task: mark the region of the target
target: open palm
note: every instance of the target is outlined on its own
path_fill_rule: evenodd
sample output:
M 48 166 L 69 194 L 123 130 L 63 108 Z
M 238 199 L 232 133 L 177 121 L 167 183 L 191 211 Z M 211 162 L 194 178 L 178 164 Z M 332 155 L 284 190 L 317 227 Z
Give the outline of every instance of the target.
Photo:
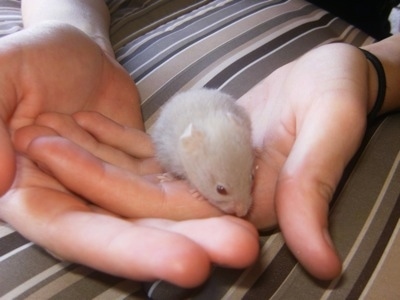
M 138 94 L 131 79 L 115 60 L 107 55 L 90 39 L 80 31 L 70 26 L 51 23 L 30 28 L 3 39 L 0 44 L 1 80 L 0 116 L 2 121 L 0 129 L 0 159 L 2 166 L 0 173 L 0 218 L 9 223 L 23 235 L 60 257 L 87 265 L 109 273 L 134 279 L 145 280 L 164 279 L 183 286 L 199 285 L 209 274 L 211 262 L 236 267 L 246 266 L 254 260 L 258 252 L 257 234 L 249 224 L 229 217 L 199 221 L 175 222 L 158 219 L 129 219 L 120 217 L 118 212 L 125 212 L 114 199 L 112 194 L 98 196 L 103 182 L 99 181 L 89 187 L 84 178 L 91 178 L 91 172 L 78 172 L 73 179 L 81 180 L 80 187 L 85 190 L 80 196 L 66 188 L 43 164 L 34 163 L 22 153 L 27 149 L 39 148 L 47 144 L 49 139 L 33 139 L 38 133 L 50 135 L 68 135 L 69 126 L 61 126 L 58 133 L 50 127 L 58 128 L 58 119 L 50 117 L 54 114 L 63 116 L 65 120 L 73 120 L 71 116 L 84 116 L 86 110 L 103 114 L 128 128 L 135 141 L 130 153 L 114 153 L 113 148 L 107 145 L 98 147 L 94 135 L 79 132 L 70 139 L 81 142 L 98 157 L 96 162 L 108 161 L 129 170 L 136 189 L 130 195 L 137 196 L 142 194 L 164 198 L 161 187 L 151 194 L 141 192 L 151 192 L 149 182 L 138 177 L 158 168 L 149 158 L 153 155 L 153 148 L 147 135 L 141 131 L 143 124 L 140 116 Z M 68 153 L 63 150 L 74 150 L 71 143 L 65 144 L 65 140 L 55 144 L 53 156 L 41 151 L 45 160 L 57 159 L 61 163 L 67 163 L 69 158 L 90 162 L 89 156 L 80 148 Z M 248 244 L 242 251 L 230 252 L 223 251 L 221 245 L 237 248 L 238 241 L 246 239 Z M 223 237 L 216 242 L 208 233 L 216 228 L 224 231 Z M 66 169 L 70 171 L 81 171 L 85 164 L 77 167 L 67 164 Z M 103 176 L 93 178 L 101 180 L 108 173 L 98 169 Z M 46 123 L 47 127 L 40 126 L 40 122 Z M 93 199 L 101 202 L 87 202 Z M 161 253 L 159 245 L 164 245 Z

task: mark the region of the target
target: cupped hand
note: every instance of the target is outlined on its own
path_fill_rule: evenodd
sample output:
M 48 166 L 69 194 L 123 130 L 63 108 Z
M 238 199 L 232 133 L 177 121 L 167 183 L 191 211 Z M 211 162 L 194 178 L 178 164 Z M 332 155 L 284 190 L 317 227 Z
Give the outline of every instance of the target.
M 14 178 L 15 170 L 15 158 L 11 143 L 10 137 L 16 129 L 32 124 L 37 116 L 41 113 L 51 111 L 66 113 L 73 113 L 77 111 L 88 110 L 98 111 L 124 124 L 142 129 L 142 123 L 136 88 L 129 76 L 114 59 L 108 56 L 89 38 L 79 30 L 71 26 L 54 22 L 48 22 L 2 38 L 0 42 L 0 87 L 1 91 L 0 102 L 0 137 L 2 142 L 0 148 L 0 159 L 2 166 L 0 173 L 0 195 L 6 191 Z
M 39 166 L 22 155 L 18 157 L 17 185 L 6 193 L 2 200 L 5 204 L 2 216 L 21 233 L 56 256 L 66 260 L 83 264 L 107 273 L 131 279 L 144 281 L 161 279 L 185 287 L 192 287 L 200 284 L 208 277 L 212 263 L 235 268 L 243 268 L 253 263 L 258 253 L 258 235 L 253 226 L 242 220 L 227 216 L 223 217 L 189 220 L 179 222 L 157 218 L 135 218 L 119 207 L 127 206 L 118 200 L 122 198 L 137 205 L 134 209 L 140 215 L 151 210 L 163 211 L 162 203 L 157 202 L 159 206 L 152 204 L 158 195 L 148 194 L 147 183 L 140 183 L 139 175 L 157 171 L 158 166 L 152 162 L 140 164 L 140 160 L 101 145 L 89 153 L 67 140 L 59 137 L 47 127 L 28 126 L 16 132 L 16 147 L 23 150 L 26 145 L 33 157 L 37 158 Z M 75 179 L 79 182 L 79 191 L 85 190 L 83 197 L 72 192 L 57 180 L 52 172 L 56 168 L 46 169 L 54 164 L 72 172 Z M 109 183 L 109 179 L 97 178 L 97 170 L 90 169 L 101 165 L 105 168 L 99 172 L 105 176 L 109 174 L 116 184 L 103 189 L 103 185 Z M 47 136 L 33 139 L 32 143 L 28 145 L 18 143 L 27 139 L 38 132 L 47 132 Z M 130 135 L 137 142 L 143 139 L 143 132 L 131 129 Z M 137 194 L 131 193 L 129 200 L 124 194 L 128 184 L 134 186 Z M 130 149 L 139 156 L 143 149 L 140 143 Z M 123 172 L 104 161 L 109 157 L 113 164 L 120 165 Z M 117 173 L 126 177 L 112 177 Z M 109 194 L 103 195 L 103 190 L 108 190 Z M 91 155 L 96 152 L 97 158 Z M 106 201 L 102 204 L 99 198 Z M 97 201 L 89 202 L 92 198 Z M 113 213 L 120 210 L 120 214 Z M 69 163 L 74 162 L 76 166 Z
M 53 148 L 54 130 L 34 124 L 39 115 L 54 114 L 69 116 L 77 112 L 94 111 L 113 119 L 134 135 L 134 146 L 131 153 L 111 154 L 109 146 L 97 147 L 94 138 L 90 139 L 89 134 L 78 135 L 77 139 L 85 140 L 98 156 L 98 162 L 109 161 L 141 175 L 158 168 L 151 160 L 153 149 L 146 134 L 141 131 L 143 127 L 139 106 L 139 98 L 134 84 L 129 76 L 114 59 L 103 52 L 100 47 L 84 34 L 73 27 L 52 22 L 29 28 L 0 40 L 0 88 L 3 92 L 0 96 L 0 159 L 2 166 L 0 173 L 0 218 L 10 224 L 24 236 L 62 258 L 79 263 L 116 275 L 139 280 L 163 279 L 184 286 L 196 286 L 206 279 L 212 263 L 241 268 L 251 263 L 257 255 L 258 249 L 257 234 L 251 225 L 229 217 L 181 222 L 167 221 L 160 219 L 134 219 L 124 218 L 106 209 L 108 204 L 113 201 L 113 197 L 103 197 L 107 202 L 102 208 L 88 200 L 104 182 L 100 176 L 89 188 L 84 175 L 87 170 L 75 173 L 75 178 L 82 181 L 81 187 L 91 189 L 88 198 L 71 192 L 55 178 L 45 164 L 33 163 L 25 154 L 27 148 L 37 149 L 48 144 Z M 67 147 L 71 156 L 60 155 L 62 163 L 74 158 L 84 162 L 84 151 L 74 151 L 74 147 Z M 147 190 L 148 183 L 140 181 L 136 174 L 133 180 L 136 193 L 129 194 L 134 198 L 141 194 L 141 189 Z M 28 140 L 39 131 L 51 136 L 33 140 L 32 146 Z M 65 140 L 55 144 L 61 154 L 65 153 L 62 147 Z M 247 240 L 247 246 L 239 248 L 238 241 Z M 114 172 L 112 168 L 100 170 L 104 174 L 109 171 Z M 75 171 L 74 165 L 67 165 L 68 170 Z M 155 194 L 149 193 L 149 200 Z
M 258 154 L 258 166 L 254 191 L 255 204 L 250 219 L 259 227 L 268 227 L 278 224 L 290 249 L 304 267 L 313 275 L 321 279 L 332 279 L 341 273 L 341 263 L 330 237 L 328 218 L 329 203 L 346 166 L 360 145 L 365 130 L 367 113 L 376 97 L 375 75 L 361 51 L 353 46 L 342 44 L 331 44 L 312 50 L 297 60 L 277 70 L 242 98 L 238 101 L 249 113 L 252 119 L 254 144 Z

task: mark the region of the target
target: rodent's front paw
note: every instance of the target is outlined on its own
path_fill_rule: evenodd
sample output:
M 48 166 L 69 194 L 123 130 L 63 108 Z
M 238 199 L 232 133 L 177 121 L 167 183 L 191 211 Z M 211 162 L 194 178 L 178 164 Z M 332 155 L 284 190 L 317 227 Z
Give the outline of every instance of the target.
M 194 188 L 190 190 L 190 194 L 197 200 L 201 200 L 206 201 L 208 200 L 196 189 Z
M 175 178 L 172 174 L 168 173 L 165 173 L 158 175 L 157 178 L 161 184 L 162 183 L 165 182 L 169 182 L 177 180 L 177 178 Z

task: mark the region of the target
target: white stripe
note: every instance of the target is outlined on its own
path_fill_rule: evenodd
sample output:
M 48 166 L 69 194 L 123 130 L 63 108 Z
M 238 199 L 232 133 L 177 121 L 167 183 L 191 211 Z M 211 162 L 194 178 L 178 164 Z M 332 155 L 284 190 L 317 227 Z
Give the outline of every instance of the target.
M 32 246 L 33 244 L 34 243 L 30 242 L 26 244 L 17 248 L 12 251 L 8 252 L 9 253 L 2 255 L 4 256 L 0 256 L 0 262 L 4 261 L 12 256 L 17 254 L 17 253 L 21 252 L 26 249 Z
M 8 224 L 5 223 L 0 221 L 0 238 L 4 237 L 14 232 L 15 232 L 15 230 L 11 228 Z
M 162 281 L 161 280 L 157 280 L 159 281 L 154 282 L 151 286 L 147 293 L 147 296 L 150 298 L 152 298 L 152 295 L 154 291 Z

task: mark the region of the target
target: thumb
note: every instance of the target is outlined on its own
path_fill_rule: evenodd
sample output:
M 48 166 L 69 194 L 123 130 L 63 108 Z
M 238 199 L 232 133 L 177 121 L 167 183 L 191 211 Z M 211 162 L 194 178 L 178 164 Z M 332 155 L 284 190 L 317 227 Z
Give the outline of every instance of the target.
M 314 276 L 323 280 L 330 280 L 340 275 L 341 271 L 341 263 L 328 232 L 328 213 L 330 196 L 326 191 L 326 187 L 323 185 L 303 177 L 279 179 L 276 196 L 277 198 L 276 206 L 279 223 L 286 243 L 303 267 Z
M 341 274 L 341 262 L 331 240 L 328 230 L 328 223 L 329 203 L 346 166 L 360 145 L 365 129 L 365 105 L 362 97 L 344 94 L 340 98 L 334 93 L 332 98 L 328 95 L 309 109 L 309 113 L 303 118 L 303 123 L 299 123 L 297 130 L 296 139 L 278 179 L 276 197 L 276 210 L 278 221 L 287 244 L 302 265 L 314 276 L 320 279 L 333 279 Z
M 279 176 L 276 189 L 276 211 L 279 225 L 287 244 L 293 253 L 306 270 L 316 277 L 323 280 L 332 279 L 340 275 L 341 269 L 341 262 L 331 240 L 328 230 L 328 223 L 329 203 L 344 169 L 352 155 L 358 147 L 360 138 L 354 132 L 358 131 L 362 136 L 362 125 L 353 124 L 351 126 L 343 120 L 339 123 L 325 122 L 330 119 L 328 115 L 318 112 L 304 124 L 298 134 L 289 156 Z M 347 132 L 337 125 L 342 125 L 346 128 L 353 128 L 353 131 L 346 130 L 351 136 L 343 134 Z
M 0 196 L 4 194 L 10 187 L 14 179 L 15 174 L 16 170 L 14 149 L 11 142 L 10 135 L 3 121 L 0 121 L 0 166 L 1 164 L 0 171 Z

